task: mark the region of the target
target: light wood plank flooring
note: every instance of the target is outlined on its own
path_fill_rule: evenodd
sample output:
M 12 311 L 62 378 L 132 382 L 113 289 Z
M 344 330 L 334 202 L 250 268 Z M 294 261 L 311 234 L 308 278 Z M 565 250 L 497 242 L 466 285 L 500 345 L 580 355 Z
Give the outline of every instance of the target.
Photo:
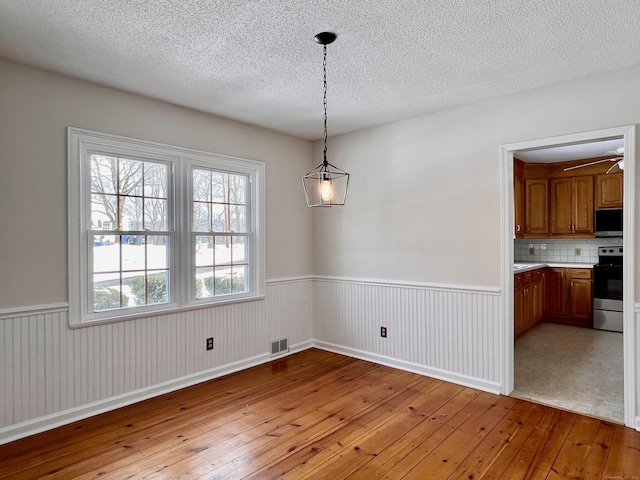
M 640 433 L 623 426 L 505 396 L 499 396 L 316 349 L 311 349 L 276 361 L 7 444 L 0 447 L 0 478 L 23 479 L 39 478 L 162 479 L 269 479 L 273 478 L 354 479 L 554 479 L 567 478 L 608 479 L 637 478 L 640 473 Z

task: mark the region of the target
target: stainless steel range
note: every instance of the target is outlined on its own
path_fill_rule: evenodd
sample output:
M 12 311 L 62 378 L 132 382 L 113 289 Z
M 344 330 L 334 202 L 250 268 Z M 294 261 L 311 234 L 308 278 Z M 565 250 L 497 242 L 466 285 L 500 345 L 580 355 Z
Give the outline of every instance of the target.
M 623 247 L 618 245 L 613 247 L 598 247 L 599 261 L 594 267 L 594 329 L 622 332 L 623 322 Z

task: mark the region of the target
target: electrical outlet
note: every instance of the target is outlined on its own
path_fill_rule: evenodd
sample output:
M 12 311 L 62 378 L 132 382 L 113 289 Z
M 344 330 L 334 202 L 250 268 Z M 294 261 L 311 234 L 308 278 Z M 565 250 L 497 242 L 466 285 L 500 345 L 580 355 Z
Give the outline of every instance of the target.
M 386 338 L 387 336 L 387 328 L 385 327 L 381 327 L 380 333 L 381 337 Z
M 575 251 L 575 255 L 577 256 L 581 256 L 581 248 L 576 248 Z
M 210 337 L 206 339 L 206 350 L 213 350 L 214 348 L 214 337 Z
M 529 255 L 534 255 L 534 247 L 529 247 L 529 250 L 528 248 Z

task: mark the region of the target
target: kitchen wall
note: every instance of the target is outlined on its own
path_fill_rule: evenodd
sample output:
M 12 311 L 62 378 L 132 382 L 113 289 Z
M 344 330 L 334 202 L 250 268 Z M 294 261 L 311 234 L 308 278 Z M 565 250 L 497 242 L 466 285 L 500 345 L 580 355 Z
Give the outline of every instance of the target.
M 618 246 L 622 245 L 622 238 L 597 238 L 592 239 L 545 239 L 541 240 L 523 239 L 514 240 L 514 262 L 533 262 L 590 263 L 594 264 L 598 262 L 598 248 L 605 246 Z M 580 255 L 577 254 L 576 249 L 580 249 Z M 533 248 L 533 255 L 529 252 Z

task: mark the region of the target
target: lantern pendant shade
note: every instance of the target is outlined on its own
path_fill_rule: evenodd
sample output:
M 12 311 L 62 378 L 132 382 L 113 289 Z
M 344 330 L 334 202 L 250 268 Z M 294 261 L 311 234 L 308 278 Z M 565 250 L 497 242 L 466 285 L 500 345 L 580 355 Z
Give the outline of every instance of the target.
M 343 206 L 346 200 L 346 196 L 350 175 L 344 171 L 326 162 L 314 169 L 302 177 L 303 186 L 308 207 L 320 207 Z

